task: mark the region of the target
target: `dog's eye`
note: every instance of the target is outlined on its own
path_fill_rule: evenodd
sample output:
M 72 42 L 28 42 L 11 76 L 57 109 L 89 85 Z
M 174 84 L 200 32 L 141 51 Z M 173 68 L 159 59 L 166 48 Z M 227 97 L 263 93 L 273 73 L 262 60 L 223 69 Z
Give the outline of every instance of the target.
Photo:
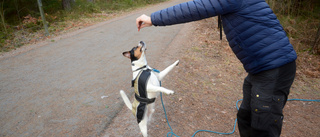
M 135 50 L 139 47 L 137 46 L 132 49 Z

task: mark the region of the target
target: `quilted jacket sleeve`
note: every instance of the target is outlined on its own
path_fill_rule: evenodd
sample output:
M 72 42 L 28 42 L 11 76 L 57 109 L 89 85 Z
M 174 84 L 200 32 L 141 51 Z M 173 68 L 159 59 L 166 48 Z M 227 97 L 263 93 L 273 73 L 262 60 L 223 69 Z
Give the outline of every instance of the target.
M 234 12 L 240 9 L 242 1 L 243 0 L 193 0 L 195 1 L 191 1 L 183 3 L 155 12 L 151 14 L 151 20 L 154 26 L 161 26 L 170 25 L 189 22 L 199 20 L 206 18 L 229 13 Z

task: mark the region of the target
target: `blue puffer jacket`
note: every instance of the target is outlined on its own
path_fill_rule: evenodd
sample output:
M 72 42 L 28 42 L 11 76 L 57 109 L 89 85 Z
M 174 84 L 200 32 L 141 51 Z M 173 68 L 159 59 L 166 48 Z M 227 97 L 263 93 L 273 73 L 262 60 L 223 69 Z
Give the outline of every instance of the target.
M 151 18 L 153 25 L 160 26 L 170 25 L 194 21 L 218 15 L 222 15 L 223 28 L 230 46 L 237 57 L 243 64 L 246 71 L 251 74 L 255 74 L 262 71 L 279 67 L 295 60 L 297 57 L 296 53 L 289 41 L 288 37 L 273 12 L 265 1 L 266 0 L 196 0 L 183 3 L 152 13 Z

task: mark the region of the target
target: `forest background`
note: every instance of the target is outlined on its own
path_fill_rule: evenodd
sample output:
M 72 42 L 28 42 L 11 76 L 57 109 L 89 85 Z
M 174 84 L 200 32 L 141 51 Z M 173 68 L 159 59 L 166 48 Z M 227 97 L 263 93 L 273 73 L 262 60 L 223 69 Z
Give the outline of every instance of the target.
M 162 2 L 167 0 L 42 0 L 42 5 L 45 15 L 46 23 L 48 26 L 49 35 L 47 36 L 44 30 L 43 23 L 40 14 L 37 0 L 0 0 L 0 53 L 7 52 L 28 44 L 33 44 L 39 41 L 52 38 L 57 35 L 85 27 L 106 20 L 123 13 L 151 4 Z M 320 54 L 320 0 L 266 0 L 277 16 L 283 26 L 295 49 L 299 52 L 305 52 L 317 56 Z M 316 66 L 320 66 L 318 63 Z

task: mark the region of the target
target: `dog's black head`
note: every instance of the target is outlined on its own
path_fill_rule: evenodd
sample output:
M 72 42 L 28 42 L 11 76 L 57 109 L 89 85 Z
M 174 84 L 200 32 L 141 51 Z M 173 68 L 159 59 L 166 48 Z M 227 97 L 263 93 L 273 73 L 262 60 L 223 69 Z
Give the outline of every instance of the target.
M 123 52 L 122 54 L 126 57 L 132 60 L 130 61 L 132 62 L 138 60 L 144 55 L 146 48 L 146 46 L 144 42 L 142 41 L 140 41 L 138 46 L 133 47 L 130 51 Z

